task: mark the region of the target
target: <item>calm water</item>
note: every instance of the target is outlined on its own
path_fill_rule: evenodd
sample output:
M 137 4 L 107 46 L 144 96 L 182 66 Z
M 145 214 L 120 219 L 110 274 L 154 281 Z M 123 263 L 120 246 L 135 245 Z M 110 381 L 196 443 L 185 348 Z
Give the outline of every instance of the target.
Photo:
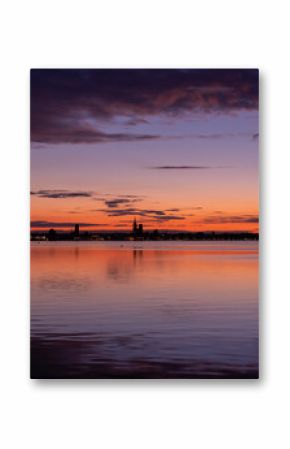
M 258 377 L 258 244 L 253 242 L 42 242 L 31 244 L 31 361 L 33 378 L 249 378 Z

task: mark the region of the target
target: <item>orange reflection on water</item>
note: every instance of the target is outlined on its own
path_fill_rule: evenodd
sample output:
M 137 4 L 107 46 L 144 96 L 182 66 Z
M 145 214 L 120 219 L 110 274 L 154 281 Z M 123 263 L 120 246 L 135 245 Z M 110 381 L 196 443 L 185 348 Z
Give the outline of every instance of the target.
M 33 361 L 35 376 L 74 376 L 78 377 L 123 376 L 151 377 L 153 368 L 155 376 L 191 377 L 206 376 L 212 377 L 235 376 L 247 377 L 257 376 L 258 362 L 258 246 L 256 242 L 125 242 L 46 242 L 38 244 L 33 242 L 31 249 L 31 328 Z M 43 353 L 49 362 L 43 365 Z
M 178 288 L 191 288 L 196 292 L 207 292 L 207 298 L 215 299 L 214 292 L 224 292 L 221 301 L 242 299 L 240 293 L 246 290 L 257 290 L 258 286 L 257 243 L 206 245 L 195 244 L 185 245 L 180 249 L 178 245 L 173 245 L 171 249 L 164 245 L 149 245 L 111 244 L 95 243 L 83 244 L 75 243 L 70 244 L 48 243 L 50 244 L 33 245 L 31 251 L 31 261 L 32 283 L 57 282 L 60 289 L 73 288 L 84 284 L 87 289 L 93 289 L 99 286 L 105 287 L 112 283 L 127 284 L 131 289 L 135 286 L 138 290 L 138 297 L 141 290 L 145 292 L 157 288 L 161 283 L 167 285 L 169 297 L 173 296 L 173 290 L 178 295 Z M 41 295 L 34 299 L 41 300 Z

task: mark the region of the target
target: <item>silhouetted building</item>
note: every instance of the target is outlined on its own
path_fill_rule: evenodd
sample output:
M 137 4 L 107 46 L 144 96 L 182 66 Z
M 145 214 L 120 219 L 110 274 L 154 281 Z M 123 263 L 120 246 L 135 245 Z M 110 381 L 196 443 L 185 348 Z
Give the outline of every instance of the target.
M 143 224 L 137 224 L 136 218 L 134 218 L 132 230 L 132 233 L 134 238 L 138 238 L 143 237 Z
M 133 233 L 133 235 L 137 235 L 137 223 L 136 218 L 134 218 L 132 231 Z
M 48 240 L 52 241 L 56 240 L 56 231 L 54 229 L 50 229 L 48 232 L 48 236 L 47 234 Z
M 76 224 L 75 226 L 74 235 L 75 237 L 79 237 L 80 234 L 79 229 L 79 224 Z

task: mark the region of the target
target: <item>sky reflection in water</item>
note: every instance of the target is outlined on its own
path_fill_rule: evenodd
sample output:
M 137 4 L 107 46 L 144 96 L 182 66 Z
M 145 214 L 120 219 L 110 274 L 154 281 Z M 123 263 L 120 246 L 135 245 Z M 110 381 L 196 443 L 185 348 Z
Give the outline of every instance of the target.
M 188 378 L 258 377 L 258 244 L 254 242 L 92 242 L 49 243 L 31 244 L 31 298 L 32 378 L 97 378 L 102 377 Z

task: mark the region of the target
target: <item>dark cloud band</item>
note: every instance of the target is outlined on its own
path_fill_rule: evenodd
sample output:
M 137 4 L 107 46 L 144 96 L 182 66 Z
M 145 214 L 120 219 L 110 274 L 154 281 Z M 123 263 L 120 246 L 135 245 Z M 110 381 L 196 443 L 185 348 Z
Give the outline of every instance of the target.
M 31 221 L 31 227 L 34 228 L 42 228 L 46 229 L 53 228 L 65 228 L 74 227 L 76 223 L 70 222 L 62 222 L 42 221 Z M 89 223 L 84 223 L 80 222 L 79 225 L 85 227 L 92 227 L 107 226 L 107 224 Z
M 31 194 L 32 195 L 43 198 L 59 199 L 76 198 L 86 198 L 94 196 L 92 192 L 75 191 L 61 190 L 39 190 L 37 191 L 32 191 Z
M 227 216 L 223 216 L 217 215 L 219 216 L 209 216 L 204 218 L 203 223 L 210 224 L 226 224 L 251 223 L 259 223 L 259 217 L 256 215 L 241 215 Z
M 31 141 L 37 143 L 102 143 L 112 141 L 126 141 L 158 139 L 159 135 L 128 133 L 106 133 L 94 128 L 86 119 L 100 120 L 109 120 L 121 115 L 128 117 L 128 125 L 132 127 L 145 121 L 145 116 L 164 114 L 174 116 L 185 113 L 202 112 L 222 112 L 226 113 L 243 110 L 258 110 L 258 69 L 232 69 L 152 70 L 127 70 L 33 69 L 31 73 Z
M 149 169 L 158 170 L 205 170 L 213 168 L 213 167 L 208 166 L 204 166 L 186 165 L 164 165 L 162 166 L 156 166 L 148 167 Z

